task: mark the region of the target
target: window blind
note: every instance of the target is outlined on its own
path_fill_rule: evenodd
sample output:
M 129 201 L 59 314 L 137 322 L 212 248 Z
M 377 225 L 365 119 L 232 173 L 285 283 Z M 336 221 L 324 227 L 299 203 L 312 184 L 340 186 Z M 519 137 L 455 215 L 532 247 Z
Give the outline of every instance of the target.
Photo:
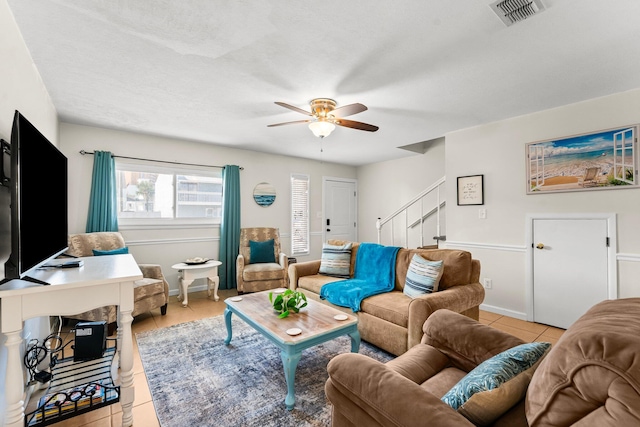
M 292 240 L 291 245 L 293 255 L 300 254 L 304 254 L 309 252 L 309 176 L 301 174 L 291 174 L 291 189 L 292 211 L 291 223 L 292 225 L 291 235 Z

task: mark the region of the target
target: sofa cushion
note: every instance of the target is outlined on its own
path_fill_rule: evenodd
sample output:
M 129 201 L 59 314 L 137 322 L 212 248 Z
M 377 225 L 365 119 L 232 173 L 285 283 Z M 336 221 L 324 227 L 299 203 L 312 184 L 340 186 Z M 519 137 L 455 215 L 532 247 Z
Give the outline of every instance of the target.
M 249 261 L 251 264 L 264 263 L 275 263 L 274 244 L 274 239 L 271 239 L 263 241 L 256 241 L 250 240 L 249 242 L 250 254 L 251 252 Z
M 242 278 L 246 281 L 269 280 L 273 280 L 282 279 L 285 275 L 285 270 L 280 264 L 274 263 L 257 263 L 255 264 L 250 264 L 245 266 L 242 273 Z
M 408 327 L 409 304 L 413 300 L 399 291 L 394 291 L 372 296 L 364 299 L 361 304 L 361 311 L 376 317 L 406 328 Z
M 304 276 L 299 278 L 298 281 L 297 287 L 303 290 L 312 292 L 319 295 L 322 286 L 328 283 L 343 280 L 345 280 L 340 278 L 322 275 L 317 274 L 317 275 Z
M 150 278 L 144 278 L 134 282 L 134 301 L 137 302 L 145 298 L 147 298 L 153 295 L 164 294 L 164 284 L 163 280 Z
M 403 293 L 409 297 L 414 298 L 424 294 L 436 292 L 438 289 L 438 285 L 443 272 L 443 261 L 431 261 L 424 259 L 420 254 L 414 254 L 411 261 L 406 275 L 406 279 Z
M 439 283 L 439 290 L 444 290 L 454 286 L 471 283 L 472 265 L 472 257 L 470 252 L 459 250 L 435 249 L 406 249 L 402 248 L 398 253 L 396 260 L 396 289 L 403 290 L 406 280 L 406 276 L 410 262 L 414 254 L 418 254 L 427 260 L 436 261 L 442 260 L 444 268 L 442 276 Z
M 94 256 L 116 255 L 121 254 L 128 254 L 129 252 L 128 247 L 124 247 L 110 250 L 101 250 L 93 249 L 92 252 Z
M 319 271 L 319 274 L 335 277 L 346 278 L 344 279 L 350 278 L 350 263 L 351 259 L 352 243 L 351 242 L 341 245 L 323 244 L 321 263 Z
M 441 399 L 479 427 L 489 425 L 508 410 L 525 396 L 530 380 L 539 363 L 552 345 L 545 342 L 533 342 L 519 345 L 498 354 L 483 362 L 465 376 L 448 392 Z

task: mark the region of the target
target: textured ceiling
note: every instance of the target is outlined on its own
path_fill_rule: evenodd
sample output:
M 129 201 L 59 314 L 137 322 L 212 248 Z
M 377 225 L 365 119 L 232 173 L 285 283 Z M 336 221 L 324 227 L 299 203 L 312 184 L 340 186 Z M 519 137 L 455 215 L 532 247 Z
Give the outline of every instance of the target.
M 7 0 L 62 121 L 205 142 L 225 146 L 358 165 L 415 154 L 398 148 L 441 137 L 447 132 L 640 87 L 640 0 L 543 0 L 546 11 L 507 28 L 489 7 L 490 0 L 433 0 L 396 2 L 364 0 L 314 2 L 298 0 L 180 0 Z M 268 124 L 305 119 L 303 115 L 273 104 L 278 100 L 308 110 L 308 102 L 315 97 L 329 97 L 344 105 L 360 101 L 370 109 L 348 118 L 380 126 L 376 134 L 339 127 L 321 143 L 304 124 L 267 128 Z

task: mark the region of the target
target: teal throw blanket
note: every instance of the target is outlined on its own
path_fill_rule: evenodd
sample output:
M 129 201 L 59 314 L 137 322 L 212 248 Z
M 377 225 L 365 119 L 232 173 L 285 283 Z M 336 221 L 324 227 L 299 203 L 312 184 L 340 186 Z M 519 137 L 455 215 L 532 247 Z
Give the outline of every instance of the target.
M 356 258 L 354 278 L 325 284 L 320 290 L 320 298 L 325 299 L 335 305 L 351 308 L 355 312 L 360 311 L 360 304 L 364 298 L 393 290 L 395 283 L 395 274 L 396 256 L 400 247 L 386 246 L 370 243 L 362 243 L 359 247 Z

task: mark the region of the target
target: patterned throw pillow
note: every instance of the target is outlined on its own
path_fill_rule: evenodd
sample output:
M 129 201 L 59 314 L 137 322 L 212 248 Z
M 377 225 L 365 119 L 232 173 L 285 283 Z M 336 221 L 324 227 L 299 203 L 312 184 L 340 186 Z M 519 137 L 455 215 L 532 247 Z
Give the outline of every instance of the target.
M 462 415 L 478 426 L 490 425 L 524 397 L 532 376 L 540 362 L 551 346 L 548 342 L 534 342 L 517 346 L 503 352 L 483 362 L 465 376 L 448 392 L 442 397 L 442 401 L 446 403 Z
M 274 243 L 274 239 L 263 241 L 249 241 L 250 253 L 250 264 L 265 263 L 275 263 Z
M 443 273 L 443 261 L 430 261 L 425 259 L 418 254 L 414 254 L 408 269 L 404 288 L 403 292 L 410 297 L 414 298 L 424 294 L 435 292 L 438 290 L 438 285 Z
M 343 278 L 350 278 L 350 266 L 352 247 L 352 243 L 350 242 L 343 245 L 337 245 L 323 244 L 321 263 L 319 273 L 324 275 Z
M 112 255 L 123 254 L 129 254 L 128 247 L 124 247 L 120 248 L 111 250 L 99 250 L 93 249 L 92 252 L 94 256 Z

